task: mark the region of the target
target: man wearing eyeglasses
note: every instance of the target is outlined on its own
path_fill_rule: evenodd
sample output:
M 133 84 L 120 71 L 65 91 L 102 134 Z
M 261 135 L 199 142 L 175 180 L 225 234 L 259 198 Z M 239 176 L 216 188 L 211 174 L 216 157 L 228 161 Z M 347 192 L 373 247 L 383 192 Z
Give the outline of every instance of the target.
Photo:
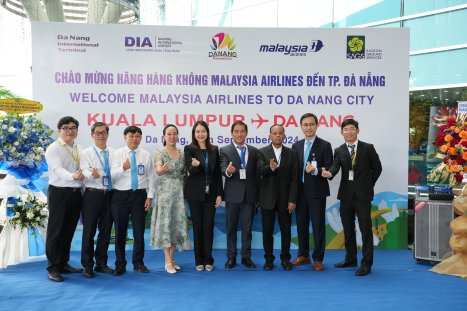
M 332 163 L 332 151 L 331 144 L 327 141 L 318 137 L 316 133 L 318 126 L 318 120 L 317 116 L 311 113 L 306 113 L 300 117 L 300 125 L 305 138 L 293 144 L 292 149 L 298 152 L 299 170 L 299 182 L 296 212 L 296 217 L 299 246 L 297 258 L 291 263 L 295 266 L 298 266 L 311 263 L 309 252 L 309 226 L 311 221 L 314 240 L 314 249 L 312 254 L 314 271 L 322 271 L 324 267 L 323 263 L 325 251 L 325 221 L 326 199 L 330 194 L 329 184 L 327 179 L 321 176 L 321 169 L 330 167 Z
M 46 254 L 48 261 L 48 276 L 50 280 L 57 282 L 63 281 L 62 273 L 80 273 L 84 270 L 74 268 L 69 265 L 71 243 L 78 221 L 80 213 L 82 199 L 81 194 L 81 190 L 84 185 L 83 181 L 85 177 L 80 166 L 80 154 L 83 148 L 75 142 L 78 132 L 79 121 L 67 115 L 59 120 L 57 126 L 59 136 L 58 140 L 52 143 L 45 152 L 45 156 L 49 171 L 48 204 L 49 216 L 48 221 L 46 243 Z
M 83 233 L 82 237 L 81 262 L 84 268 L 83 277 L 90 278 L 94 276 L 93 268 L 97 272 L 113 274 L 114 270 L 108 267 L 107 263 L 108 257 L 108 250 L 110 239 L 112 224 L 111 208 L 112 192 L 112 178 L 110 168 L 110 160 L 112 159 L 114 150 L 107 146 L 107 142 L 109 133 L 109 128 L 104 122 L 95 122 L 91 128 L 91 136 L 94 142 L 94 145 L 84 150 L 81 159 L 81 167 L 83 171 L 85 187 L 85 191 L 83 195 L 82 210 Z M 99 232 L 95 252 L 94 249 L 94 237 L 98 226 Z
M 382 171 L 382 166 L 378 155 L 373 145 L 362 141 L 358 140 L 359 129 L 358 122 L 353 119 L 347 119 L 341 123 L 341 133 L 345 141 L 345 143 L 335 149 L 334 161 L 328 172 L 322 169 L 322 176 L 331 179 L 342 169 L 341 179 L 337 197 L 340 201 L 340 214 L 343 226 L 346 254 L 345 259 L 341 262 L 335 264 L 335 268 L 340 268 L 353 267 L 357 266 L 357 248 L 355 226 L 355 216 L 357 216 L 359 226 L 362 236 L 362 249 L 363 257 L 360 268 L 355 273 L 356 276 L 364 276 L 370 273 L 373 262 L 373 237 L 371 215 L 371 202 L 374 196 L 374 187 Z

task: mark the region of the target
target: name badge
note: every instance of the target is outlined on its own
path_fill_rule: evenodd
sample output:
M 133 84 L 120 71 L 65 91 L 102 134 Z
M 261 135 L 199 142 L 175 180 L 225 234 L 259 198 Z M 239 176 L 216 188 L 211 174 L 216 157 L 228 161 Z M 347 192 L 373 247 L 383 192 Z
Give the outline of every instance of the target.
M 349 181 L 353 181 L 354 179 L 354 171 L 353 170 L 349 170 Z
M 144 170 L 144 166 L 143 164 L 139 164 L 138 167 L 137 172 L 138 170 L 138 175 L 142 176 L 142 175 L 146 174 L 143 172 L 145 172 Z
M 240 169 L 239 171 L 240 179 L 244 180 L 245 178 L 246 180 L 246 169 Z
M 103 182 L 103 186 L 106 187 L 109 185 L 109 177 L 105 175 L 104 175 L 102 180 Z
M 210 186 L 211 185 L 207 184 L 205 186 L 205 194 L 209 194 L 210 192 Z

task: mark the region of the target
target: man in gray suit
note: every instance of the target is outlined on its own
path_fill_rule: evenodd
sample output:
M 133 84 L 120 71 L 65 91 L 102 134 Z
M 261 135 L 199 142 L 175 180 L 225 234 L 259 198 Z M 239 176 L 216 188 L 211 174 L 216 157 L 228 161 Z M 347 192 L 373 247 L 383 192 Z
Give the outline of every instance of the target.
M 281 234 L 281 251 L 280 258 L 283 269 L 288 270 L 292 269 L 290 250 L 291 238 L 291 215 L 296 206 L 298 186 L 298 156 L 296 151 L 282 145 L 285 135 L 285 131 L 283 126 L 276 124 L 270 127 L 270 136 L 271 144 L 258 150 L 258 156 L 257 165 L 260 176 L 259 197 L 259 201 L 262 211 L 263 246 L 265 253 L 264 257 L 266 261 L 264 265 L 264 270 L 270 270 L 274 267 L 273 262 L 275 258 L 273 252 L 274 237 L 273 237 L 276 213 L 278 218 Z
M 231 128 L 231 134 L 233 139 L 232 143 L 220 149 L 220 158 L 221 172 L 225 176 L 224 197 L 226 204 L 227 246 L 227 261 L 225 265 L 225 269 L 232 269 L 236 264 L 237 248 L 236 250 L 238 222 L 241 222 L 242 264 L 251 269 L 255 269 L 255 265 L 251 259 L 251 243 L 252 237 L 251 230 L 255 207 L 257 192 L 256 148 L 245 143 L 248 130 L 247 125 L 243 122 L 239 121 L 234 123 Z

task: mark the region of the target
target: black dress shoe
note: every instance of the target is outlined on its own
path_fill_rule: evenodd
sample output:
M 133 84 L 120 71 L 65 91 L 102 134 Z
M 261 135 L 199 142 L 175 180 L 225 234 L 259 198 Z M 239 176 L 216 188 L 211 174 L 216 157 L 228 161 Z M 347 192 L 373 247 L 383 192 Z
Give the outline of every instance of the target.
M 106 265 L 102 265 L 100 266 L 96 266 L 94 269 L 95 272 L 98 272 L 108 274 L 113 274 L 114 272 L 115 271 Z
M 348 261 L 344 260 L 344 261 L 337 263 L 334 265 L 336 268 L 354 267 L 358 266 L 357 265 L 357 261 L 356 260 L 354 261 Z
M 229 258 L 225 264 L 225 269 L 231 269 L 236 265 L 236 261 L 235 258 Z
M 83 271 L 83 269 L 81 268 L 75 268 L 70 265 L 68 263 L 64 265 L 61 270 L 61 273 L 65 274 L 78 273 L 82 273 Z
M 133 270 L 140 273 L 148 273 L 149 271 L 149 269 L 143 264 L 138 265 L 134 266 Z
M 83 272 L 83 276 L 86 278 L 90 278 L 94 277 L 94 273 L 92 267 L 88 267 L 90 268 L 85 268 Z
M 64 281 L 64 279 L 60 273 L 58 272 L 49 272 L 48 274 L 48 278 L 52 281 L 56 282 L 60 282 Z
M 365 266 L 361 266 L 355 273 L 356 276 L 364 276 L 370 273 L 371 271 L 371 267 Z
M 282 260 L 281 262 L 281 266 L 282 266 L 284 270 L 292 270 L 293 266 L 291 262 L 287 260 Z
M 115 272 L 114 270 L 114 275 L 117 276 L 119 276 L 125 273 L 126 272 L 126 268 L 124 267 L 116 267 Z
M 266 261 L 263 267 L 264 269 L 264 270 L 268 271 L 272 270 L 274 266 L 273 261 Z
M 249 257 L 244 257 L 246 258 L 242 258 L 241 263 L 245 266 L 250 269 L 254 269 L 256 267 L 255 265 Z

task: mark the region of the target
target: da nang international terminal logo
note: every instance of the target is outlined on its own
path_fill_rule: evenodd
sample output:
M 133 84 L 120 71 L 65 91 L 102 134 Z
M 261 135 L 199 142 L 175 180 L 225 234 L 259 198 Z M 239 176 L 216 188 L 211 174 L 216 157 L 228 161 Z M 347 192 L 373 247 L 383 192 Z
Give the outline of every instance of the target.
M 221 32 L 217 34 L 212 37 L 212 42 L 210 45 L 211 50 L 208 54 L 210 58 L 218 60 L 231 60 L 237 57 L 237 52 L 235 51 L 236 45 L 233 38 L 229 34 Z
M 347 36 L 347 59 L 364 59 L 365 57 L 365 36 Z

